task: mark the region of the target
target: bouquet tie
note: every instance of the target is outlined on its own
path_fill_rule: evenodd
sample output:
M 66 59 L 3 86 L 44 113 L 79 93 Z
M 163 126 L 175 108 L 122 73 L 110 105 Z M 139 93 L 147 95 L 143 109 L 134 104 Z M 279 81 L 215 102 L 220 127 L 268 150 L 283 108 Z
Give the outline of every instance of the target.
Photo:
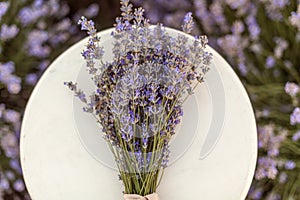
M 153 193 L 145 196 L 141 196 L 136 194 L 124 194 L 124 200 L 159 200 L 158 194 L 157 193 Z

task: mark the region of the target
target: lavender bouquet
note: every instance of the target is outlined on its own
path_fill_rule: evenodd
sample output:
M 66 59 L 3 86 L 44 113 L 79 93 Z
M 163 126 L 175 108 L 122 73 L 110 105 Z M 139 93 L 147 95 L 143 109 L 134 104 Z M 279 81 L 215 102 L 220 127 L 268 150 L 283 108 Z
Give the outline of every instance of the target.
M 148 19 L 144 18 L 142 8 L 133 9 L 133 5 L 127 0 L 121 0 L 121 17 L 116 18 L 115 28 L 112 33 L 113 41 L 113 60 L 109 62 L 103 62 L 104 49 L 101 45 L 100 37 L 98 37 L 93 22 L 83 17 L 79 20 L 82 30 L 86 30 L 89 36 L 87 44 L 82 53 L 88 71 L 96 87 L 95 91 L 87 98 L 84 92 L 78 88 L 76 83 L 70 82 L 64 82 L 85 105 L 82 110 L 93 115 L 102 126 L 105 139 L 109 145 L 110 149 L 114 156 L 119 172 L 119 177 L 125 186 L 124 199 L 144 198 L 149 199 L 158 199 L 156 191 L 164 171 L 168 163 L 170 138 L 175 134 L 175 128 L 180 122 L 183 111 L 182 106 L 186 99 L 191 95 L 198 84 L 204 81 L 204 76 L 208 69 L 213 55 L 205 51 L 207 40 L 206 36 L 195 37 L 194 42 L 190 42 L 185 34 L 180 34 L 176 37 L 169 36 L 162 24 L 151 26 Z M 190 12 L 185 16 L 182 30 L 186 33 L 190 33 L 193 27 L 193 20 Z

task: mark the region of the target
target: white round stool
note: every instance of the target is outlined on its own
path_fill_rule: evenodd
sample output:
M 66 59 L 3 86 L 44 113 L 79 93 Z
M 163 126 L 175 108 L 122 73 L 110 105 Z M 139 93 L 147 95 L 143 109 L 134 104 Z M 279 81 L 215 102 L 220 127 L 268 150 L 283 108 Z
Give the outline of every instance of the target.
M 63 85 L 64 81 L 82 81 L 84 62 L 80 54 L 87 40 L 86 39 L 79 42 L 70 48 L 54 61 L 41 78 L 34 90 L 28 103 L 22 125 L 20 146 L 22 167 L 27 188 L 33 200 L 122 200 L 123 187 L 117 176 L 118 172 L 109 166 L 109 161 L 105 157 L 107 152 L 102 144 L 100 134 L 90 118 L 78 108 L 79 102 L 75 100 L 71 92 Z M 216 51 L 208 46 L 208 51 L 212 52 L 214 57 L 213 69 L 207 75 L 207 81 L 198 88 L 194 97 L 189 99 L 184 107 L 184 114 L 183 121 L 178 134 L 174 140 L 173 149 L 175 156 L 167 169 L 157 192 L 162 200 L 190 200 L 194 199 L 211 200 L 241 200 L 245 199 L 251 183 L 255 168 L 257 156 L 257 136 L 255 119 L 249 98 L 241 82 L 228 64 Z M 184 141 L 184 135 L 193 131 L 184 151 L 175 148 L 180 142 Z M 99 33 L 104 44 L 110 41 L 110 29 Z M 172 29 L 166 29 L 172 34 L 180 33 Z M 216 85 L 221 84 L 222 90 Z M 91 126 L 84 127 L 90 122 Z

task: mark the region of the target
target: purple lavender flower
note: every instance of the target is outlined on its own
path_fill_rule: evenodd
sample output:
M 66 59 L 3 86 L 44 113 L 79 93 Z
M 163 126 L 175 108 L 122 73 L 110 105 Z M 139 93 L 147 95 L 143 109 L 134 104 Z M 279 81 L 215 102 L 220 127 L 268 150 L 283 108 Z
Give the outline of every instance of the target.
M 67 30 L 71 27 L 72 23 L 71 25 L 71 20 L 67 18 L 65 19 L 64 19 L 56 25 L 55 30 L 60 32 L 61 31 L 65 31 Z
M 0 182 L 0 188 L 4 189 L 5 190 L 9 189 L 10 188 L 9 183 L 9 181 L 5 178 L 1 177 Z
M 284 172 L 281 172 L 279 176 L 279 181 L 281 184 L 286 183 L 288 179 L 288 175 Z
M 192 17 L 192 13 L 190 12 L 186 14 L 184 18 L 184 24 L 182 26 L 182 30 L 187 33 L 190 33 L 192 30 L 194 26 L 193 18 Z
M 38 7 L 37 8 L 42 6 L 44 2 L 44 0 L 34 0 L 33 5 L 34 7 Z
M 98 14 L 99 10 L 99 5 L 95 3 L 90 5 L 89 6 L 85 11 L 83 14 L 85 16 L 89 18 L 93 18 L 94 17 Z
M 240 62 L 238 63 L 242 65 L 240 66 L 242 70 L 240 71 L 245 71 L 245 75 L 246 74 L 245 63 L 243 63 L 244 57 L 245 57 L 243 53 L 242 49 L 248 45 L 248 43 L 243 37 L 239 35 L 228 34 L 220 38 L 218 38 L 217 43 L 220 48 L 225 52 L 226 52 L 228 56 L 235 57 L 239 57 Z
M 11 181 L 11 180 L 15 179 L 15 175 L 12 171 L 8 170 L 10 171 L 6 171 L 5 174 L 7 178 L 7 179 Z
M 242 76 L 246 76 L 247 75 L 249 70 L 245 64 L 246 63 L 239 63 L 238 66 L 238 68 Z
M 7 24 L 3 24 L 1 28 L 0 35 L 0 39 L 3 40 L 8 40 L 15 37 L 18 34 L 19 30 L 17 26 L 13 24 L 14 25 L 8 26 Z
M 47 3 L 49 4 L 45 4 L 49 7 L 50 13 L 51 14 L 55 14 L 53 13 L 60 15 L 61 15 L 59 11 L 60 9 L 60 5 L 58 0 L 52 0 Z
M 266 197 L 266 200 L 281 200 L 281 198 L 279 194 L 272 192 Z
M 266 60 L 266 68 L 270 68 L 274 67 L 275 63 L 275 58 L 274 60 L 273 56 L 268 56 Z
M 253 43 L 250 48 L 252 49 L 250 50 L 257 54 L 260 54 L 262 50 L 262 45 L 258 43 Z
M 298 7 L 297 12 L 291 12 L 291 16 L 289 18 L 290 23 L 297 28 L 298 28 L 299 32 L 300 30 L 300 5 L 298 5 Z
M 286 5 L 289 4 L 289 0 L 273 0 L 264 2 L 265 4 L 265 8 L 267 12 L 266 12 L 268 17 L 273 20 L 276 21 L 282 21 L 283 19 L 283 17 L 282 12 L 281 12 Z
M 21 88 L 21 79 L 18 77 L 12 74 L 13 73 L 15 69 L 14 64 L 13 62 L 6 62 L 8 63 L 0 64 L 0 81 L 6 85 L 8 90 L 11 94 L 16 94 L 20 92 Z
M 93 30 L 94 28 L 94 22 L 92 20 L 88 21 L 87 18 L 86 18 L 82 16 L 80 20 L 79 19 L 78 24 L 82 25 L 81 26 L 81 30 Z M 90 32 L 87 33 L 90 35 Z
M 31 45 L 34 46 L 36 44 L 42 44 L 48 40 L 49 36 L 48 32 L 43 30 L 36 30 L 38 29 L 31 31 L 28 36 L 28 42 L 29 44 L 27 45 Z
M 34 56 L 43 58 L 48 56 L 50 53 L 50 47 L 44 44 L 49 39 L 49 35 L 46 31 L 40 30 L 33 30 L 33 31 L 29 33 L 27 43 L 26 45 L 29 50 L 29 55 L 33 55 Z
M 4 119 L 8 122 L 15 123 L 19 122 L 20 118 L 20 113 L 16 112 L 15 110 L 7 109 L 5 113 L 4 114 Z
M 284 60 L 284 62 L 283 62 L 286 68 L 291 68 L 293 64 L 292 62 L 288 60 Z
M 275 157 L 279 155 L 279 149 L 281 145 L 282 142 L 286 139 L 287 135 L 287 131 L 285 130 L 276 130 L 274 125 L 272 124 L 268 124 L 270 125 L 261 126 L 258 128 L 259 136 L 259 140 L 258 145 L 260 149 L 263 149 L 267 151 L 268 156 L 273 157 Z M 275 130 L 277 133 L 277 131 L 280 132 L 275 135 Z
M 163 149 L 163 156 L 162 167 L 165 168 L 168 166 L 169 156 L 170 156 L 170 152 L 169 148 L 171 148 L 169 146 L 165 146 Z
M 276 44 L 275 49 L 274 47 L 274 52 L 275 58 L 279 58 L 278 59 L 282 58 L 283 52 L 287 49 L 289 44 L 288 43 L 285 39 L 277 37 L 275 37 L 274 40 Z
M 256 20 L 255 15 L 249 15 L 246 19 L 246 24 L 247 22 L 249 32 L 250 34 L 250 38 L 255 41 L 258 37 L 261 31 L 259 25 L 258 25 Z
M 19 161 L 18 158 L 14 158 L 10 160 L 9 164 L 11 168 L 15 170 L 21 174 L 22 173 L 22 169 Z
M 46 5 L 41 5 L 43 6 L 35 7 L 36 6 L 29 7 L 25 7 L 21 9 L 18 15 L 18 17 L 23 26 L 27 26 L 32 23 L 36 21 L 38 19 L 49 14 L 50 11 L 48 6 Z M 52 0 L 51 2 L 53 2 Z
M 300 139 L 300 131 L 298 131 L 292 136 L 292 140 L 296 142 Z
M 218 1 L 214 1 L 212 5 L 210 7 L 211 13 L 213 16 L 217 24 L 219 24 L 221 27 L 222 28 L 226 29 L 229 28 L 225 26 L 226 22 L 226 19 L 224 15 L 223 10 L 222 3 Z
M 235 21 L 231 29 L 231 31 L 235 34 L 240 34 L 244 32 L 244 26 L 243 22 L 239 21 Z
M 18 94 L 21 90 L 21 79 L 18 77 L 13 75 L 11 76 L 10 76 L 7 82 L 6 81 L 8 91 L 12 94 Z
M 221 48 L 225 50 L 226 48 L 229 52 L 227 53 L 232 56 L 237 55 L 237 48 L 239 41 L 238 42 L 238 37 L 233 35 L 226 35 L 225 37 L 221 38 L 220 38 L 217 40 L 218 44 Z
M 270 110 L 266 109 L 265 108 L 262 112 L 262 116 L 264 117 L 268 117 L 270 114 Z
M 132 10 L 133 6 L 130 2 L 129 0 L 122 0 L 120 1 L 121 7 L 120 9 L 122 13 L 122 16 L 125 22 L 127 21 L 128 22 L 132 20 L 133 19 Z
M 300 122 L 300 108 L 298 107 L 296 107 L 293 111 L 293 112 L 290 116 L 290 124 L 292 125 L 299 124 Z
M 7 157 L 14 158 L 16 158 L 18 155 L 18 142 L 16 136 L 12 133 L 8 133 L 1 137 L 1 142 L 0 144 L 5 153 Z
M 65 18 L 69 13 L 70 15 L 70 10 L 71 10 L 68 4 L 64 3 L 62 4 L 58 4 L 60 3 L 56 0 L 56 2 L 53 0 L 51 1 L 55 3 L 52 3 L 51 7 L 51 11 L 56 17 L 60 19 Z M 71 21 L 77 21 L 79 19 L 78 14 L 79 13 L 75 13 L 73 16 L 73 18 L 74 20 Z
M 287 162 L 286 160 L 285 167 L 287 170 L 292 170 L 296 167 L 296 163 L 294 161 L 288 160 Z
M 8 2 L 0 2 L 0 22 L 3 15 L 5 15 L 9 7 L 10 3 Z
M 43 71 L 49 66 L 50 62 L 49 60 L 44 60 L 38 65 L 38 69 L 42 72 Z
M 15 181 L 13 185 L 14 189 L 19 192 L 20 192 L 24 191 L 25 187 L 25 186 L 22 180 L 20 179 L 19 179 Z
M 286 90 L 284 91 L 292 97 L 294 97 L 298 94 L 299 90 L 299 86 L 296 84 L 292 82 L 287 82 L 284 89 Z
M 189 1 L 175 0 L 168 1 L 164 0 L 154 0 L 152 6 L 156 6 L 157 5 L 163 8 L 164 9 L 169 9 L 173 11 L 178 9 L 179 8 L 183 9 L 184 10 L 188 9 L 191 4 Z M 146 5 L 145 8 L 148 8 Z
M 255 173 L 255 179 L 260 180 L 267 177 L 267 178 L 274 179 L 276 178 L 278 171 L 276 163 L 276 161 L 269 157 L 260 157 L 258 161 L 258 165 L 257 169 Z
M 26 7 L 22 9 L 19 14 L 19 18 L 20 20 L 23 25 L 24 26 L 25 26 L 29 24 L 33 21 L 34 21 L 35 18 L 32 16 L 35 16 L 30 14 L 32 13 L 30 8 Z
M 4 63 L 2 63 L 4 64 L 0 63 L 0 81 L 5 82 L 6 82 L 8 76 L 10 76 L 15 70 L 14 62 L 10 62 L 12 61 Z
M 93 113 L 94 109 L 93 107 L 95 106 L 93 101 L 95 100 L 93 99 L 95 95 L 96 94 L 92 94 L 91 97 L 93 98 L 90 98 L 90 102 L 87 101 L 85 93 L 80 89 L 77 88 L 77 84 L 70 81 L 71 82 L 64 82 L 64 86 L 65 85 L 71 90 L 75 93 L 75 95 L 79 100 L 85 104 L 85 108 L 84 106 L 83 109 L 84 112 Z
M 83 50 L 82 55 L 86 61 L 89 74 L 94 75 L 95 75 L 98 69 L 93 65 L 95 64 L 94 59 L 102 60 L 103 54 L 104 54 L 103 47 L 100 47 L 98 43 L 99 43 L 100 39 L 97 35 L 96 32 L 96 30 L 94 26 L 94 22 L 91 20 L 87 20 L 83 15 L 80 20 L 78 22 L 81 26 L 81 30 L 86 30 L 89 36 L 90 36 L 86 48 Z
M 288 4 L 289 4 L 289 0 L 273 0 L 272 3 L 274 6 L 274 7 L 281 8 L 282 8 Z
M 169 26 L 173 26 L 172 27 L 180 29 L 180 24 L 179 26 L 178 21 L 182 21 L 182 17 L 183 19 L 184 17 L 186 13 L 186 12 L 180 10 L 176 12 L 171 14 L 166 14 L 164 17 L 162 22 L 165 24 L 169 24 Z
M 250 37 L 252 40 L 256 40 L 258 37 L 261 31 L 260 26 L 259 28 L 258 24 L 250 24 L 248 28 L 249 28 L 250 36 Z
M 276 136 L 271 137 L 270 140 L 268 147 L 268 156 L 275 157 L 273 156 L 278 156 L 279 154 L 279 149 L 281 145 L 282 142 L 286 139 L 287 135 L 287 131 L 285 130 L 280 130 L 280 134 L 279 132 Z
M 197 0 L 195 1 L 194 2 L 195 10 L 195 14 L 196 16 L 201 22 L 203 26 L 205 31 L 209 33 L 212 32 L 213 28 L 212 28 L 215 23 L 215 22 L 213 17 L 211 17 L 211 13 L 206 9 L 207 5 L 207 1 L 203 0 Z
M 85 94 L 82 92 L 84 91 L 78 90 L 75 95 L 83 102 L 86 103 L 87 102 Z
M 51 36 L 50 41 L 51 45 L 54 47 L 58 46 L 59 44 L 63 43 L 69 39 L 70 35 L 69 33 L 66 33 L 62 32 L 64 33 L 59 33 L 55 35 Z
M 249 191 L 249 192 L 248 196 L 254 200 L 260 200 L 262 197 L 263 192 L 261 188 L 257 189 L 255 189 L 251 188 Z
M 241 7 L 243 7 L 248 3 L 247 1 L 249 0 L 225 0 L 226 3 L 233 9 L 237 9 Z
M 32 74 L 27 74 L 25 80 L 27 84 L 34 85 L 36 84 L 38 77 L 38 75 L 34 73 L 30 73 Z

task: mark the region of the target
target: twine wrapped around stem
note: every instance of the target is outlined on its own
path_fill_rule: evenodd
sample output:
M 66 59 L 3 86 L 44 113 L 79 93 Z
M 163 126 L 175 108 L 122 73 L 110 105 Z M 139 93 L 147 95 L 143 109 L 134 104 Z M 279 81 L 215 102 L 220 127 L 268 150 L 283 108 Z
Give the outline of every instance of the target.
M 158 194 L 157 193 L 153 193 L 145 196 L 141 196 L 136 194 L 124 194 L 124 200 L 159 200 Z

